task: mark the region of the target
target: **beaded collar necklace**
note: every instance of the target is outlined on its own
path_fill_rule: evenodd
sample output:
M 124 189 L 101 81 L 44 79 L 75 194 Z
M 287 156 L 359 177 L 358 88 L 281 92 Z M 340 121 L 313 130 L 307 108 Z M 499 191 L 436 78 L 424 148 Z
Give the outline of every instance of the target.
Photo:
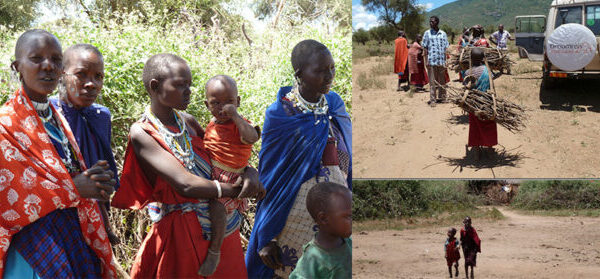
M 327 114 L 328 110 L 328 105 L 327 100 L 324 94 L 322 94 L 318 102 L 314 103 L 308 101 L 303 98 L 298 90 L 298 86 L 294 86 L 290 92 L 285 96 L 289 98 L 287 99 L 293 100 L 296 105 L 301 109 L 303 113 L 307 113 L 312 112 L 317 115 L 322 115 Z
M 61 160 L 67 169 L 69 173 L 75 172 L 76 168 L 73 163 L 72 159 L 72 155 L 70 145 L 67 137 L 62 127 L 54 117 L 52 110 L 49 105 L 49 101 L 43 103 L 39 103 L 32 100 L 32 103 L 35 108 L 38 115 L 41 120 L 48 135 L 57 142 L 61 145 L 65 158 L 59 156 Z
M 164 126 L 162 122 L 154 115 L 148 106 L 145 111 L 144 115 L 157 130 L 161 135 L 170 149 L 180 161 L 182 161 L 188 170 L 192 170 L 195 164 L 193 160 L 193 153 L 190 136 L 186 128 L 186 124 L 179 113 L 174 109 L 173 112 L 180 132 L 174 133 Z

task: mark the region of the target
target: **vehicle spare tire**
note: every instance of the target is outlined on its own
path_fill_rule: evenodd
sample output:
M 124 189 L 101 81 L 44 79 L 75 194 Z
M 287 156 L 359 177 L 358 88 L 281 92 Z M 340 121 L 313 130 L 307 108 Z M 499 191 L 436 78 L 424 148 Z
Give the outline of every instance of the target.
M 593 32 L 586 27 L 580 24 L 571 23 L 569 24 L 564 24 L 555 29 L 547 40 L 546 51 L 548 58 L 552 64 L 564 71 L 573 71 L 582 69 L 590 63 L 596 54 L 597 48 L 596 38 Z

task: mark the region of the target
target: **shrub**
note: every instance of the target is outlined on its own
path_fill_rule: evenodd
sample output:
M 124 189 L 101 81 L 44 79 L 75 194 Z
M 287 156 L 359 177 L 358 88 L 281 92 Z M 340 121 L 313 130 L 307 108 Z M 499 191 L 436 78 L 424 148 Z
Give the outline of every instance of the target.
M 600 182 L 596 181 L 590 181 L 580 180 L 576 181 L 568 180 L 560 180 L 558 181 L 525 181 L 519 188 L 519 193 L 515 198 L 512 206 L 520 209 L 533 210 L 566 209 L 600 209 Z
M 426 209 L 427 204 L 423 197 L 422 188 L 419 181 L 383 181 L 375 180 L 361 181 L 353 181 L 353 220 L 392 218 L 404 216 L 412 216 Z

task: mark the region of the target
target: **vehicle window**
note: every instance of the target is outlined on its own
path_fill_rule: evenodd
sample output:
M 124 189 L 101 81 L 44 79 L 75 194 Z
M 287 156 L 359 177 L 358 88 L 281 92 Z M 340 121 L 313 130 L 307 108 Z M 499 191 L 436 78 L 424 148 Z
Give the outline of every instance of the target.
M 546 22 L 544 17 L 526 17 L 522 18 L 517 18 L 516 25 L 516 32 L 519 33 L 543 33 L 545 29 L 545 24 Z
M 592 30 L 595 35 L 600 35 L 600 5 L 595 5 L 591 6 L 586 6 L 586 15 L 585 26 L 586 26 L 591 30 Z
M 531 22 L 530 24 L 531 28 L 530 32 L 535 33 L 542 33 L 545 31 L 546 19 L 545 17 L 534 17 L 536 18 L 531 18 Z
M 572 23 L 576 23 L 581 24 L 582 22 L 582 7 L 580 6 L 577 6 L 573 7 L 569 7 L 559 8 L 556 18 L 555 24 L 555 28 L 556 28 L 563 24 Z

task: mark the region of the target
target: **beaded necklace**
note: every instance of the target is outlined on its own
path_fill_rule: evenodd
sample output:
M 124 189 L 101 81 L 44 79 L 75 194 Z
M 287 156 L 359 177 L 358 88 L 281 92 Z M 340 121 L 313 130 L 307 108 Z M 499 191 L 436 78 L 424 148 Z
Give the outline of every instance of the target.
M 77 170 L 73 163 L 72 158 L 71 147 L 69 143 L 68 139 L 61 125 L 56 123 L 56 127 L 53 122 L 58 122 L 54 117 L 52 110 L 49 106 L 49 102 L 43 103 L 39 103 L 32 100 L 32 103 L 36 109 L 38 116 L 41 120 L 48 135 L 62 146 L 64 158 L 59 156 L 61 160 L 67 169 L 69 173 L 76 172 Z
M 160 133 L 170 149 L 180 161 L 182 161 L 188 170 L 192 170 L 195 165 L 194 160 L 194 156 L 191 143 L 191 138 L 186 128 L 186 124 L 177 111 L 173 110 L 174 115 L 180 132 L 174 133 L 164 126 L 160 120 L 152 113 L 149 106 L 148 106 L 145 111 L 144 115 L 157 130 Z
M 297 85 L 292 87 L 290 92 L 286 94 L 286 98 L 290 100 L 295 104 L 293 105 L 297 107 L 305 114 L 310 112 L 314 113 L 315 117 L 315 126 L 321 121 L 316 117 L 319 115 L 326 115 L 328 112 L 328 103 L 326 98 L 324 94 L 322 94 L 318 102 L 314 103 L 305 100 L 301 95 L 298 89 Z

